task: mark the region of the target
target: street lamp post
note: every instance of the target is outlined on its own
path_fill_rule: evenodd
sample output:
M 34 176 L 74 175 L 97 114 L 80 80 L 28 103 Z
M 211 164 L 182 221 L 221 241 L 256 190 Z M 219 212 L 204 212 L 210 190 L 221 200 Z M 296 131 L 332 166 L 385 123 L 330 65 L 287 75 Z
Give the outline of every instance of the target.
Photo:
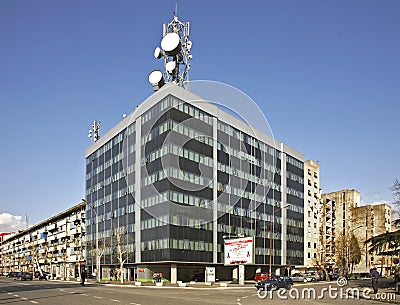
M 96 232 L 95 238 L 96 240 L 96 278 L 99 283 L 100 281 L 100 263 L 99 246 L 99 240 L 98 236 L 99 232 L 99 227 L 98 214 L 94 207 L 94 206 L 87 204 L 95 214 Z
M 272 274 L 272 261 L 274 244 L 272 238 L 273 240 L 274 228 L 274 222 L 275 210 L 275 206 L 272 206 L 272 214 L 270 224 L 270 245 L 269 264 L 269 278 Z M 275 211 L 277 212 L 290 206 L 290 204 L 285 204 L 285 205 Z

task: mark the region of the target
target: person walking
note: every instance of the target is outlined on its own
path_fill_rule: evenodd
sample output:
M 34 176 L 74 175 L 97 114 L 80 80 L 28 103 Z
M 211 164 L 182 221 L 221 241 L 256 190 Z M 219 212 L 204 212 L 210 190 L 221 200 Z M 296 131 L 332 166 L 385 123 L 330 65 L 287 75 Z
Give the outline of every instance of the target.
M 380 276 L 380 275 L 376 268 L 374 267 L 372 270 L 370 276 L 371 274 L 372 282 L 372 287 L 375 294 L 378 292 L 378 280 Z
M 82 269 L 81 276 L 81 286 L 84 286 L 85 284 L 85 280 L 87 276 L 85 268 L 83 271 Z

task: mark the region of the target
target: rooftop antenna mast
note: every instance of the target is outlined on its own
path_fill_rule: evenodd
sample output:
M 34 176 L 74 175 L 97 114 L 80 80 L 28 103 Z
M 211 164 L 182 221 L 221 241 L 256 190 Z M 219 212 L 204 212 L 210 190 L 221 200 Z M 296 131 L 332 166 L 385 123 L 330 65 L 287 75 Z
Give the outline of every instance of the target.
M 100 127 L 100 123 L 102 122 L 94 120 L 92 124 L 92 129 L 90 130 L 89 131 L 88 137 L 91 138 L 93 138 L 94 143 L 95 142 L 100 139 L 100 135 L 99 133 Z
M 177 3 L 176 6 L 173 19 L 169 24 L 163 24 L 163 37 L 161 41 L 161 48 L 157 47 L 154 52 L 154 57 L 158 59 L 164 58 L 164 72 L 157 70 L 152 71 L 149 76 L 149 81 L 152 85 L 155 91 L 159 90 L 166 82 L 173 82 L 185 88 L 189 83 L 189 78 L 190 60 L 194 57 L 189 53 L 192 47 L 192 43 L 189 39 L 190 27 L 189 21 L 184 23 L 179 20 L 177 14 Z

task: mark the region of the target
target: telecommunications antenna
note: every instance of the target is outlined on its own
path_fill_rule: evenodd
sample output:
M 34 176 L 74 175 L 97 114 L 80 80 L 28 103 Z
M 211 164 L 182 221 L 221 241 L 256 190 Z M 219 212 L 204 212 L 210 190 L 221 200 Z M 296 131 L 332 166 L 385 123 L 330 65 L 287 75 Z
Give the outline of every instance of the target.
M 89 131 L 88 137 L 93 139 L 93 142 L 97 142 L 95 141 L 99 140 L 100 136 L 99 129 L 100 131 L 100 123 L 102 122 L 94 120 L 92 124 L 92 128 Z
M 152 71 L 149 76 L 149 81 L 152 85 L 155 92 L 158 90 L 167 82 L 173 82 L 183 87 L 188 86 L 189 80 L 190 61 L 193 57 L 190 53 L 192 43 L 189 39 L 190 22 L 182 23 L 177 16 L 177 5 L 176 7 L 173 19 L 170 23 L 163 25 L 163 37 L 161 41 L 160 47 L 157 47 L 154 52 L 154 58 L 159 59 L 164 58 L 164 72 L 157 70 Z

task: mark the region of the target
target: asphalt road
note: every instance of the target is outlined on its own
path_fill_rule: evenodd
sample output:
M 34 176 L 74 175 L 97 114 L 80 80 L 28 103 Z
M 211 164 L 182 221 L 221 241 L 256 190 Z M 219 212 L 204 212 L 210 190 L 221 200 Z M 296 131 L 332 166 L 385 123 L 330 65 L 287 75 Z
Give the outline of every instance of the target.
M 106 285 L 88 284 L 82 287 L 78 283 L 54 281 L 19 281 L 2 277 L 0 281 L 0 304 L 12 304 L 20 305 L 24 304 L 61 305 L 108 305 L 112 304 L 121 305 L 197 305 L 223 304 L 232 305 L 283 304 L 292 303 L 297 305 L 306 304 L 332 304 L 346 302 L 346 304 L 367 304 L 374 305 L 383 303 L 366 298 L 362 294 L 363 289 L 368 287 L 369 281 L 356 285 L 360 293 L 359 299 L 355 299 L 350 295 L 346 294 L 347 287 L 341 288 L 335 283 L 303 284 L 296 284 L 290 292 L 280 291 L 258 296 L 256 289 L 252 287 L 240 288 L 182 288 L 114 286 Z

